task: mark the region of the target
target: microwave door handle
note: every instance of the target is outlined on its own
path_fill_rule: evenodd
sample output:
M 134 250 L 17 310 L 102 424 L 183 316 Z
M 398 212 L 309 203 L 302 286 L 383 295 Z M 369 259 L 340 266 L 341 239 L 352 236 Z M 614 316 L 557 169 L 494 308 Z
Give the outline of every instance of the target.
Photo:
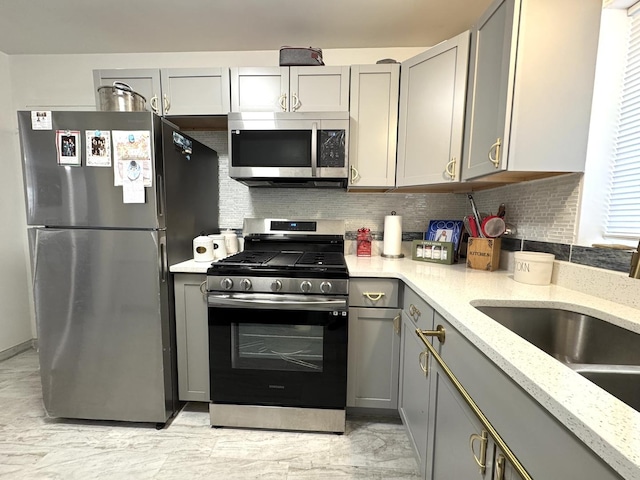
M 311 175 L 314 179 L 317 175 L 317 163 L 318 157 L 317 159 L 318 145 L 318 132 L 317 123 L 313 121 L 312 126 L 311 149 Z

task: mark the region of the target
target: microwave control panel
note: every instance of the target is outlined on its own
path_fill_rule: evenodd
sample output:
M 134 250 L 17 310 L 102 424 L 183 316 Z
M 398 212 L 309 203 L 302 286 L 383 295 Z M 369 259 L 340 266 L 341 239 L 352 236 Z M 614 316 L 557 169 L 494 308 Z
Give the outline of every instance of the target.
M 344 168 L 346 165 L 346 137 L 345 130 L 320 130 L 318 141 L 318 167 L 325 167 Z

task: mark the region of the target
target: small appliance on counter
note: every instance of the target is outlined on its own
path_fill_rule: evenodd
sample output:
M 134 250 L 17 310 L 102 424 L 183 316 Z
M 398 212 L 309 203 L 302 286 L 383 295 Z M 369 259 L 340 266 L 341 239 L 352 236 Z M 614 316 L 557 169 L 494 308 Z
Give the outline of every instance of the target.
M 194 261 L 199 262 L 212 262 L 214 259 L 214 242 L 212 238 L 201 233 L 201 235 L 197 237 L 193 241 L 193 255 Z

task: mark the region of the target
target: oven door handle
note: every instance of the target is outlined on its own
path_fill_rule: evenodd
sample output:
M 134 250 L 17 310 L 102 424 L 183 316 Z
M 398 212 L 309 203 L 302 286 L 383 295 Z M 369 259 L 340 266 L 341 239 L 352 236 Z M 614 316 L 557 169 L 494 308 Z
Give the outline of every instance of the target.
M 209 293 L 207 298 L 209 307 L 214 307 L 219 306 L 235 308 L 260 308 L 275 309 L 298 310 L 346 310 L 347 306 L 347 300 L 335 297 L 323 297 L 319 299 L 311 296 L 293 295 L 248 294 L 213 294 Z

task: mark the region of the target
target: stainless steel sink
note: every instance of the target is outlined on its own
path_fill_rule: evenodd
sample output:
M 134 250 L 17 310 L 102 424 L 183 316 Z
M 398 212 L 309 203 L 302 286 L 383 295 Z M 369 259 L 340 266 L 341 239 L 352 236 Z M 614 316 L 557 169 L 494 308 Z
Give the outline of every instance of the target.
M 500 306 L 478 306 L 477 309 L 564 364 L 629 405 L 640 412 L 640 334 L 628 330 L 591 316 L 561 309 Z

